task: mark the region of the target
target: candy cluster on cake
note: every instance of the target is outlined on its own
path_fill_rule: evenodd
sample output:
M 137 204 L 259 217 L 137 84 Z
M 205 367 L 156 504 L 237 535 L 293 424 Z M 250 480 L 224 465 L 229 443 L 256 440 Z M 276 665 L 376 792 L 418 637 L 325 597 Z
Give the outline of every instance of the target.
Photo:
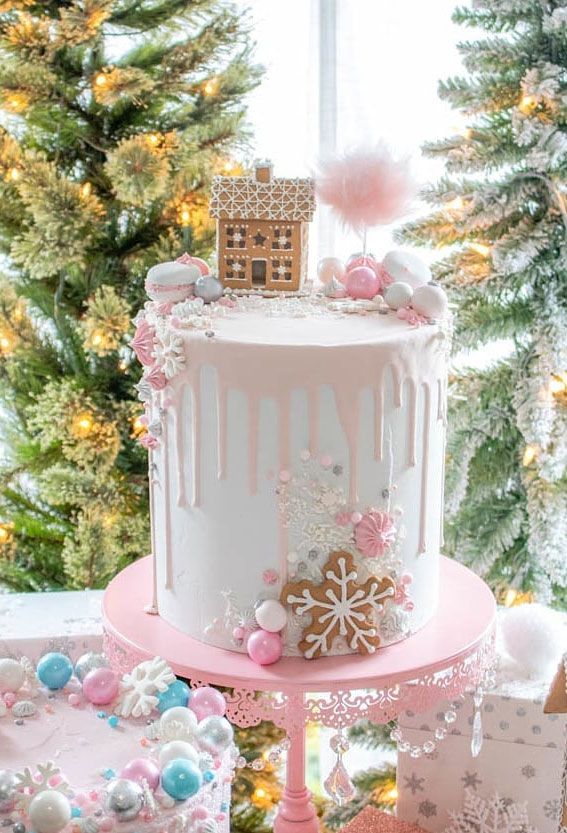
M 371 654 L 412 634 L 434 616 L 438 597 L 438 561 L 442 538 L 442 506 L 447 357 L 450 330 L 445 292 L 433 283 L 430 269 L 409 252 L 391 251 L 381 261 L 368 252 L 356 253 L 344 261 L 330 256 L 319 262 L 317 283 L 307 281 L 307 227 L 316 203 L 313 180 L 274 179 L 270 166 L 262 162 L 251 176 L 215 180 L 210 210 L 218 223 L 216 268 L 189 254 L 150 269 L 145 285 L 150 299 L 138 315 L 132 347 L 144 369 L 137 391 L 145 409 L 142 443 L 149 451 L 154 582 L 149 609 L 189 636 L 216 646 L 247 652 L 254 662 L 268 665 L 287 655 L 310 659 L 346 653 Z M 367 223 L 392 218 L 372 193 L 365 199 Z M 380 156 L 380 188 L 388 169 Z M 318 188 L 331 202 L 333 189 Z M 398 170 L 391 188 L 401 188 Z M 358 194 L 367 180 L 358 179 Z
M 239 750 L 234 747 L 232 726 L 224 716 L 227 702 L 218 690 L 206 686 L 192 691 L 159 657 L 143 662 L 121 677 L 109 667 L 103 654 L 86 653 L 74 665 L 65 654 L 53 652 L 42 656 L 36 667 L 26 659 L 0 658 L 0 825 L 12 833 L 105 833 L 140 830 L 197 833 L 221 833 L 229 830 L 230 786 Z

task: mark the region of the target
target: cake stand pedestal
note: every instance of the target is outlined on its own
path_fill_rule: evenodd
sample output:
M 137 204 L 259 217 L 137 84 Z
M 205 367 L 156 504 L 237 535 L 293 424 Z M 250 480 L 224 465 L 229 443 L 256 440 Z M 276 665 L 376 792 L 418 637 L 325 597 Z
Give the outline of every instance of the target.
M 186 636 L 159 617 L 144 612 L 152 582 L 152 559 L 145 558 L 128 567 L 110 583 L 103 600 L 104 644 L 110 663 L 124 673 L 145 659 L 159 655 L 168 662 L 176 674 L 190 680 L 192 686 L 213 685 L 227 687 L 227 718 L 236 725 L 247 728 L 268 719 L 287 732 L 289 740 L 286 784 L 274 826 L 275 833 L 317 833 L 317 819 L 305 782 L 305 726 L 311 720 L 340 731 L 361 719 L 386 724 L 408 708 L 418 713 L 429 710 L 437 701 L 456 698 L 480 682 L 493 661 L 496 606 L 493 595 L 483 581 L 459 563 L 442 557 L 440 573 L 441 600 L 437 614 L 422 630 L 400 643 L 381 649 L 371 656 L 354 655 L 316 659 L 286 658 L 271 666 L 257 666 L 244 654 L 212 647 Z

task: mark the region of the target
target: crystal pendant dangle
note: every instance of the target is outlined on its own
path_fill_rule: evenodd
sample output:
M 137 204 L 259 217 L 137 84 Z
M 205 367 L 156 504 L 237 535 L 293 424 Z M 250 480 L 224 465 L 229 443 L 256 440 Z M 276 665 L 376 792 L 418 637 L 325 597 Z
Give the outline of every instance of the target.
M 482 748 L 483 742 L 482 713 L 481 709 L 483 700 L 483 690 L 480 686 L 474 691 L 473 698 L 474 709 L 473 712 L 473 720 L 471 740 L 471 755 L 476 758 L 480 753 Z
M 352 800 L 356 794 L 356 790 L 350 778 L 343 762 L 343 755 L 349 750 L 349 742 L 340 732 L 332 738 L 330 742 L 331 749 L 336 753 L 336 762 L 328 776 L 324 782 L 324 787 L 328 795 L 337 805 L 342 806 Z

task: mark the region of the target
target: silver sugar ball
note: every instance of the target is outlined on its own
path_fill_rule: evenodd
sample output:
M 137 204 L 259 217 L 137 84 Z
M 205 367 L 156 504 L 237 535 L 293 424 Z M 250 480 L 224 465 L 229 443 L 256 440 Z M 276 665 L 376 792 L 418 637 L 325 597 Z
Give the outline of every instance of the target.
M 223 294 L 223 285 L 218 279 L 211 275 L 203 275 L 195 282 L 194 289 L 195 295 L 203 300 L 207 304 L 211 303 L 220 299 Z
M 18 782 L 16 776 L 11 770 L 5 769 L 0 769 L 0 813 L 6 813 L 12 810 L 16 797 Z
M 26 829 L 25 825 L 21 822 L 17 822 L 13 825 L 12 829 L 13 833 L 26 833 Z
M 136 782 L 126 779 L 115 779 L 109 783 L 105 791 L 103 803 L 106 810 L 114 813 L 119 821 L 129 821 L 136 818 L 144 805 L 144 792 L 142 786 Z
M 82 682 L 88 673 L 95 668 L 107 667 L 108 663 L 106 659 L 102 654 L 94 652 L 89 652 L 82 655 L 76 662 L 74 670 L 76 675 L 80 682 Z

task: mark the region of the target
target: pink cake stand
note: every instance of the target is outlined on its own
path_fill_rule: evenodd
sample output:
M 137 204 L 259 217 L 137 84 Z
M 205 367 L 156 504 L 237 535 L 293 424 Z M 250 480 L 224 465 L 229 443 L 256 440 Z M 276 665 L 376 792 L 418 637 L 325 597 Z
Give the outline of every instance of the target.
M 167 660 L 175 673 L 190 680 L 192 686 L 217 685 L 232 689 L 226 693 L 228 719 L 240 727 L 250 727 L 268 719 L 286 731 L 291 743 L 287 754 L 286 784 L 274 826 L 275 833 L 316 833 L 319 824 L 305 784 L 305 726 L 310 720 L 340 730 L 362 719 L 385 724 L 407 709 L 422 713 L 440 700 L 454 699 L 478 684 L 493 661 L 496 606 L 493 595 L 483 581 L 459 563 L 442 557 L 440 583 L 443 590 L 438 613 L 424 628 L 404 642 L 381 649 L 372 656 L 343 656 L 308 661 L 301 658 L 286 658 L 271 666 L 259 667 L 243 654 L 212 647 L 186 636 L 159 617 L 144 613 L 152 580 L 152 559 L 145 558 L 128 567 L 111 582 L 104 596 L 103 610 L 105 650 L 113 666 L 124 673 L 148 657 L 159 656 Z

